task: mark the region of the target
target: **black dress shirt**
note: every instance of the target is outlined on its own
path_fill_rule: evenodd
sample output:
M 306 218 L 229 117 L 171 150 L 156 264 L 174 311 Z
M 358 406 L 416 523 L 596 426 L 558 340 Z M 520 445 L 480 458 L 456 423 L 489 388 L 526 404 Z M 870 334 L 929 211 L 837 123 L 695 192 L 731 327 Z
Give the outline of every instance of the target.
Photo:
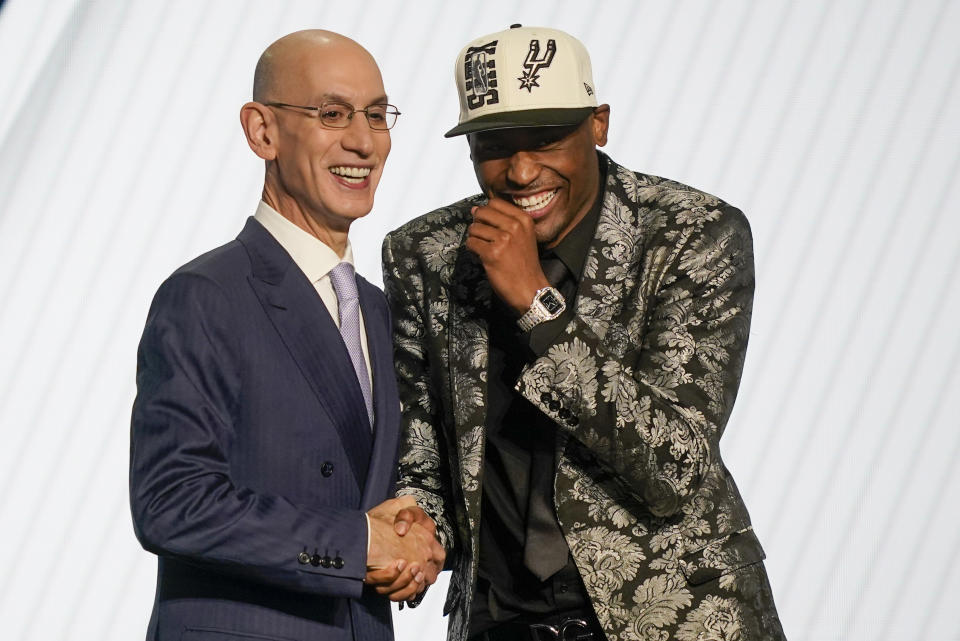
M 566 566 L 542 582 L 524 564 L 524 546 L 527 529 L 528 502 L 531 490 L 543 493 L 553 515 L 552 475 L 544 487 L 531 487 L 531 460 L 535 449 L 545 447 L 555 451 L 556 425 L 513 389 L 524 366 L 546 351 L 574 315 L 577 288 L 600 214 L 606 168 L 601 161 L 599 193 L 590 211 L 554 249 L 541 251 L 541 260 L 558 257 L 568 269 L 563 282 L 553 283 L 565 296 L 566 309 L 557 319 L 541 323 L 527 334 L 521 333 L 516 324 L 516 314 L 498 300 L 494 303 L 488 320 L 490 337 L 486 442 L 483 465 L 483 491 L 480 522 L 478 579 L 471 614 L 471 636 L 508 621 L 536 621 L 552 613 L 590 609 L 589 599 L 554 516 L 557 536 L 553 539 L 566 555 Z

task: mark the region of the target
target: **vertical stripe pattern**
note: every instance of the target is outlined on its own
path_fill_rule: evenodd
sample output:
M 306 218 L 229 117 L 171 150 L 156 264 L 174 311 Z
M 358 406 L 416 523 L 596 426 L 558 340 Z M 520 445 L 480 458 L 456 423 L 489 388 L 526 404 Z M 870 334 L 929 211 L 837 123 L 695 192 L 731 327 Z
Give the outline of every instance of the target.
M 960 389 L 960 286 L 960 216 L 954 198 L 960 191 L 960 4 L 954 0 L 716 0 L 512 1 L 370 0 L 357 4 L 319 0 L 119 2 L 0 0 L 0 149 L 0 454 L 0 614 L 6 639 L 140 639 L 153 599 L 155 562 L 134 540 L 126 500 L 129 413 L 134 391 L 135 350 L 151 297 L 163 278 L 188 259 L 235 236 L 260 197 L 263 167 L 246 146 L 236 115 L 250 95 L 254 64 L 265 46 L 284 33 L 313 26 L 353 36 L 379 60 L 390 100 L 404 113 L 391 133 L 393 146 L 372 212 L 350 230 L 358 272 L 379 283 L 379 244 L 388 229 L 477 190 L 465 140 L 441 137 L 457 118 L 453 59 L 465 41 L 516 23 L 558 27 L 578 36 L 592 54 L 598 99 L 611 105 L 608 153 L 626 167 L 691 183 L 744 209 L 753 227 L 758 270 L 753 327 L 740 394 L 721 447 L 768 554 L 767 566 L 787 636 L 795 640 L 960 640 L 954 609 L 959 593 L 960 422 L 953 404 Z M 399 640 L 442 637 L 443 584 L 418 608 L 395 618 Z

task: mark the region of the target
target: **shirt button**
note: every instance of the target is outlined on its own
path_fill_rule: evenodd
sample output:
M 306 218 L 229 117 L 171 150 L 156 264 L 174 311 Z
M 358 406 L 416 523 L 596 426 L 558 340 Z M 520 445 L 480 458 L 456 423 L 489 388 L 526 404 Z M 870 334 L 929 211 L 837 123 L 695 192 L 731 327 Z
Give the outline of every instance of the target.
M 322 464 L 320 469 L 321 473 L 324 477 L 329 477 L 333 474 L 334 466 L 331 462 L 327 461 Z

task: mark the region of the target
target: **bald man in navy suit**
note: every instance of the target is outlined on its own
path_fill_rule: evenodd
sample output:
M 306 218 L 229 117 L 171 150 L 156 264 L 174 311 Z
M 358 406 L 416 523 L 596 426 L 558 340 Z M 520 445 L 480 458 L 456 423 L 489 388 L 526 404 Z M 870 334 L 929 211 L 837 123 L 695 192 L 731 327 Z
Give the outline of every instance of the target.
M 158 584 L 147 639 L 261 639 L 392 640 L 389 601 L 413 598 L 435 579 L 444 559 L 432 522 L 409 498 L 393 499 L 400 415 L 392 359 L 389 313 L 382 292 L 354 274 L 348 232 L 351 222 L 369 213 L 390 146 L 390 129 L 399 113 L 388 101 L 377 65 L 368 52 L 352 40 L 328 31 L 295 32 L 270 46 L 257 64 L 253 99 L 240 110 L 248 145 L 266 163 L 262 201 L 235 241 L 202 255 L 176 271 L 160 288 L 151 307 L 138 353 L 137 392 L 131 427 L 130 494 L 135 531 L 144 548 L 158 555 Z M 395 528 L 396 514 L 403 513 L 404 526 Z

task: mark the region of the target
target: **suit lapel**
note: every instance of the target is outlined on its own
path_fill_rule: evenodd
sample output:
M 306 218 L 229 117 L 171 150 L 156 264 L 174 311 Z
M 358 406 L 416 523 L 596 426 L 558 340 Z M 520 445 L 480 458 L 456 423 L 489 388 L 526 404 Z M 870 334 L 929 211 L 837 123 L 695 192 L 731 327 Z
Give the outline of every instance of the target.
M 346 347 L 332 318 L 313 286 L 278 243 L 261 225 L 251 218 L 238 238 L 246 247 L 251 259 L 252 273 L 249 280 L 264 309 L 301 372 L 312 388 L 323 410 L 339 434 L 359 487 L 364 488 L 371 451 L 371 436 L 364 401 Z
M 373 381 L 372 389 L 375 419 L 370 465 L 361 507 L 366 511 L 380 502 L 394 480 L 396 458 L 399 438 L 399 407 L 392 351 L 392 342 L 388 312 L 382 293 L 363 279 L 358 277 L 360 301 L 363 314 Z
M 633 200 L 621 181 L 621 175 L 625 170 L 601 153 L 601 162 L 607 162 L 607 176 L 602 196 L 603 201 L 599 218 L 578 289 L 575 313 L 602 338 L 617 325 L 614 320 L 624 308 L 628 295 L 635 287 L 642 247 L 641 221 L 637 220 L 637 207 L 628 201 Z M 635 314 L 631 317 L 642 320 L 643 314 Z
M 449 381 L 456 433 L 456 446 L 460 464 L 460 478 L 464 494 L 470 528 L 474 531 L 479 521 L 480 495 L 480 478 L 485 439 L 485 430 L 487 395 L 487 375 L 489 356 L 488 316 L 492 302 L 492 290 L 479 259 L 465 247 L 461 238 L 457 257 L 451 279 L 448 345 Z

